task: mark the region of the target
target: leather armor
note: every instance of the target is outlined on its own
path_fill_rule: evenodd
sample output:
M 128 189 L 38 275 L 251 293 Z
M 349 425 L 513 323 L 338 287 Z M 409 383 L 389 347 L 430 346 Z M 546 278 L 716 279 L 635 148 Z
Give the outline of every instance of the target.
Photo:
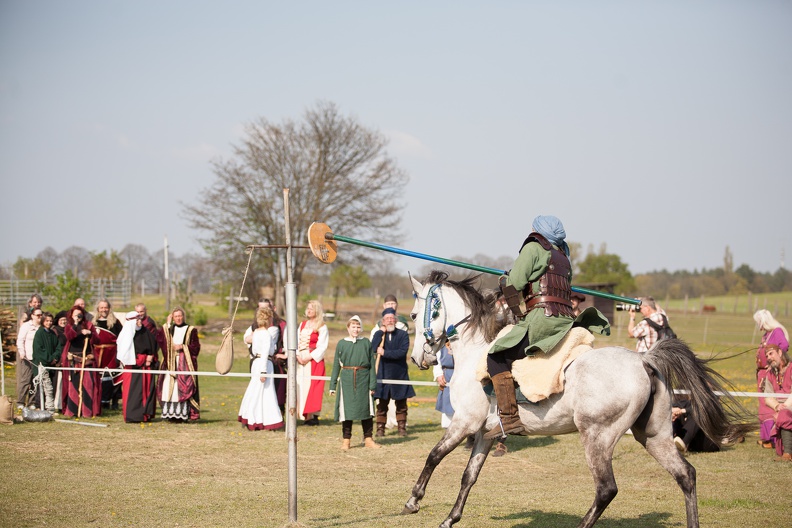
M 518 318 L 522 318 L 534 308 L 543 308 L 546 316 L 565 316 L 574 317 L 571 301 L 571 264 L 567 256 L 561 251 L 557 249 L 541 234 L 534 232 L 529 235 L 520 248 L 533 241 L 537 242 L 546 250 L 550 251 L 550 261 L 546 270 L 536 281 L 529 282 L 523 291 L 518 293 L 513 287 L 504 289 L 504 295 L 509 306 Z M 533 286 L 538 282 L 539 288 L 537 293 L 533 293 Z

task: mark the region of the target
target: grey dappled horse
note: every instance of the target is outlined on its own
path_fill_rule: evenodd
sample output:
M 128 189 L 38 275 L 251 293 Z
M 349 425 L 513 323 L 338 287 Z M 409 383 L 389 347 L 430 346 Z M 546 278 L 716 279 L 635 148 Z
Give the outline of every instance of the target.
M 718 443 L 731 443 L 753 426 L 737 423 L 736 416 L 725 409 L 715 391 L 721 390 L 721 377 L 695 356 L 685 343 L 679 340 L 663 340 L 643 355 L 622 347 L 599 348 L 583 354 L 566 369 L 564 391 L 536 404 L 520 403 L 520 417 L 530 435 L 557 435 L 578 431 L 596 487 L 594 502 L 578 527 L 591 527 L 618 493 L 612 466 L 613 449 L 626 431 L 631 428 L 634 437 L 674 478 L 684 494 L 688 528 L 699 527 L 695 470 L 678 451 L 673 441 L 671 413 L 671 389 L 688 389 L 691 395 L 691 413 L 707 436 Z M 440 527 L 449 528 L 460 520 L 467 497 L 478 476 L 493 443 L 483 438 L 481 431 L 497 426 L 498 418 L 493 405 L 476 378 L 476 368 L 503 324 L 496 321 L 495 295 L 484 296 L 474 286 L 476 276 L 458 282 L 449 280 L 446 273 L 434 271 L 424 284 L 412 279 L 416 301 L 411 314 L 416 326 L 416 336 L 411 359 L 423 370 L 436 363 L 436 353 L 446 344 L 454 354 L 455 368 L 450 387 L 455 416 L 442 438 L 432 450 L 403 510 L 403 514 L 418 512 L 428 482 L 436 465 L 470 434 L 479 433 L 462 478 L 461 487 L 455 504 Z

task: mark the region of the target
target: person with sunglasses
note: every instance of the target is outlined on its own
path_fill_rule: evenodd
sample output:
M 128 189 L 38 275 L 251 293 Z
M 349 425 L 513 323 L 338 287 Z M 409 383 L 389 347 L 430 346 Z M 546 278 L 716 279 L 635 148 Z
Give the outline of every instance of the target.
M 41 323 L 42 311 L 40 307 L 33 309 L 30 315 L 30 319 L 21 324 L 19 329 L 17 339 L 16 385 L 17 391 L 17 406 L 21 408 L 27 405 L 30 398 L 30 392 L 32 388 L 33 373 L 33 344 L 36 333 Z

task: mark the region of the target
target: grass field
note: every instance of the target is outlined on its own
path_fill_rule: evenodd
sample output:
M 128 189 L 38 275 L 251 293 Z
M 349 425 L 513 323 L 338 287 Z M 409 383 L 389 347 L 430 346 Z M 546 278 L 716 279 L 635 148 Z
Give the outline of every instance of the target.
M 287 444 L 283 432 L 246 432 L 235 419 L 247 382 L 244 378 L 201 378 L 202 422 L 179 425 L 158 421 L 144 426 L 124 423 L 119 412 L 110 411 L 91 422 L 106 424 L 106 428 L 80 426 L 72 423 L 22 423 L 0 428 L 0 494 L 0 527 L 53 526 L 274 527 L 287 526 Z M 436 470 L 418 515 L 398 516 L 429 451 L 442 434 L 430 387 L 416 387 L 419 396 L 410 405 L 408 438 L 400 438 L 390 431 L 379 451 L 357 447 L 341 453 L 341 425 L 332 421 L 333 400 L 327 395 L 319 427 L 298 427 L 298 520 L 301 525 L 313 527 L 435 527 L 445 518 L 456 496 L 467 455 L 460 447 Z M 593 499 L 593 485 L 577 435 L 509 439 L 510 454 L 488 460 L 470 496 L 460 526 L 530 528 L 576 526 Z M 787 491 L 792 483 L 792 464 L 776 462 L 770 451 L 758 448 L 755 435 L 719 453 L 687 455 L 697 471 L 701 526 L 748 527 L 786 526 L 792 514 Z M 683 497 L 672 478 L 628 435 L 617 445 L 614 464 L 620 492 L 597 525 L 605 527 L 652 527 L 685 526 Z M 673 327 L 702 357 L 732 356 L 713 365 L 740 389 L 753 391 L 753 354 L 757 341 L 750 314 L 687 315 L 672 309 L 669 313 Z M 204 333 L 199 369 L 213 371 L 218 333 Z M 617 315 L 612 337 L 598 339 L 598 344 L 634 345 L 625 333 L 626 315 Z M 240 339 L 236 342 L 235 372 L 244 372 L 248 364 Z M 14 368 L 5 368 L 6 393 L 14 396 Z M 332 343 L 344 335 L 341 323 L 330 323 Z M 411 369 L 412 379 L 428 380 L 431 374 Z M 361 441 L 359 424 L 354 425 L 353 446 Z M 755 409 L 755 400 L 745 399 L 750 409 Z M 248 322 L 252 313 L 238 316 Z M 360 307 L 373 305 L 365 299 Z M 789 319 L 779 318 L 790 328 Z

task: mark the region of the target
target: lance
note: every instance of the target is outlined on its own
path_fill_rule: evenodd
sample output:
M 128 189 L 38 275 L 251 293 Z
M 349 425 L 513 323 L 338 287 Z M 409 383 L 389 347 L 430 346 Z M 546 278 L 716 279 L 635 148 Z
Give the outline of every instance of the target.
M 337 255 L 337 246 L 336 241 L 344 242 L 356 245 L 439 263 L 494 275 L 504 275 L 506 271 L 425 254 L 371 242 L 364 241 L 352 238 L 334 234 L 325 223 L 313 222 L 309 228 L 308 233 L 309 245 L 314 256 L 322 262 L 328 264 L 333 262 Z M 641 301 L 637 299 L 580 287 L 572 286 L 571 290 L 575 292 L 599 297 L 634 305 L 640 305 Z

